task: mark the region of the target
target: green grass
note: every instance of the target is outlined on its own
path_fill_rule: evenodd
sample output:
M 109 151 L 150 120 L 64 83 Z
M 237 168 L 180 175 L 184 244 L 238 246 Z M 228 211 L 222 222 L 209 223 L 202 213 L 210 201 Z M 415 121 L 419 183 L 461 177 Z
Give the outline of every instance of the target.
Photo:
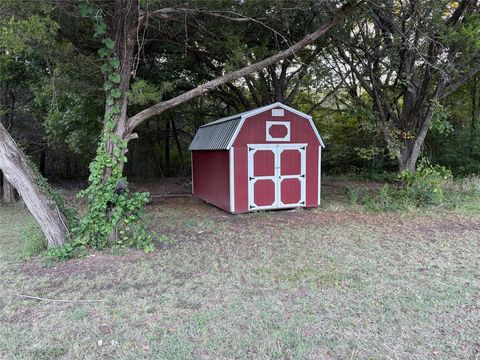
M 447 211 L 407 213 L 369 213 L 354 211 L 326 186 L 323 209 L 270 212 L 232 216 L 193 199 L 174 199 L 148 208 L 153 226 L 172 240 L 172 244 L 161 243 L 152 255 L 130 250 L 116 254 L 95 252 L 84 258 L 48 266 L 43 256 L 22 263 L 16 252 L 26 246 L 20 230 L 30 222 L 29 214 L 21 207 L 0 207 L 0 358 L 42 359 L 105 358 L 134 359 L 351 359 L 480 359 L 480 214 Z M 59 300 L 102 300 L 98 302 L 57 302 L 29 299 L 18 295 L 28 295 Z

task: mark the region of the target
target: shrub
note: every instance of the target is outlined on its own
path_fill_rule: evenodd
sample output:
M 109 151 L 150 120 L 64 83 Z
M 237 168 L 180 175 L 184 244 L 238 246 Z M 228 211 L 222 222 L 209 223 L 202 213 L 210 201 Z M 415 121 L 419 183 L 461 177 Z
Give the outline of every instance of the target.
M 416 203 L 417 206 L 428 205 L 438 205 L 444 202 L 445 198 L 445 194 L 444 189 L 448 180 L 452 180 L 452 175 L 450 171 L 443 166 L 437 165 L 432 165 L 427 159 L 422 159 L 418 167 L 416 172 L 403 171 L 399 177 L 404 186 L 405 196 L 409 198 Z
M 463 198 L 466 197 L 459 193 L 458 189 L 452 190 L 453 186 L 452 175 L 450 171 L 443 166 L 430 164 L 427 160 L 422 160 L 419 165 L 417 171 L 413 173 L 405 171 L 398 176 L 399 186 L 395 186 L 388 184 L 384 186 L 376 193 L 364 192 L 355 188 L 347 187 L 345 191 L 347 198 L 352 205 L 362 204 L 366 210 L 376 212 L 401 210 L 405 210 L 411 207 L 417 207 L 443 204 L 446 200 L 446 190 L 448 186 L 449 199 L 448 202 L 452 202 L 455 194 Z M 469 188 L 468 194 L 472 194 L 472 189 L 477 183 L 473 181 L 469 181 L 460 186 L 460 182 L 454 187 L 461 188 Z

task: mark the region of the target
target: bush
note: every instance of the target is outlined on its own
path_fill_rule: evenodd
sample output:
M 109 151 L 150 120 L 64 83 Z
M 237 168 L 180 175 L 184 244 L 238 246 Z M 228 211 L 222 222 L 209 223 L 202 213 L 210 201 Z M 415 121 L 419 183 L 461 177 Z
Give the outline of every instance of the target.
M 444 202 L 445 198 L 445 194 L 444 189 L 448 180 L 452 180 L 452 173 L 443 166 L 430 164 L 429 160 L 422 159 L 415 172 L 404 171 L 400 174 L 399 179 L 404 184 L 403 188 L 406 197 L 411 199 L 417 206 L 428 205 L 438 205 Z
M 351 205 L 361 204 L 368 211 L 378 212 L 387 211 L 405 210 L 411 207 L 417 207 L 443 204 L 446 200 L 446 187 L 453 183 L 451 172 L 443 166 L 430 164 L 427 160 L 422 160 L 419 165 L 416 172 L 412 173 L 406 171 L 401 173 L 398 177 L 399 185 L 395 186 L 388 184 L 384 186 L 376 193 L 365 191 L 350 187 L 346 188 L 345 193 Z M 449 187 L 449 201 L 453 197 L 451 189 Z

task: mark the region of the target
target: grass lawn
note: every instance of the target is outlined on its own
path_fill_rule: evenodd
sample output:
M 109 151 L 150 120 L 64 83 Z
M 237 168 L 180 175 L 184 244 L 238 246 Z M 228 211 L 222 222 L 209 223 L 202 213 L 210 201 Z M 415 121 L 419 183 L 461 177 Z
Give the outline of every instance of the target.
M 31 221 L 27 211 L 20 207 L 0 207 L 0 358 L 52 359 L 56 358 L 185 359 L 480 359 L 480 214 L 440 211 L 397 213 L 366 213 L 349 207 L 339 199 L 327 195 L 330 190 L 326 188 L 327 199 L 322 209 L 269 212 L 232 216 L 192 198 L 171 199 L 148 207 L 153 226 L 171 238 L 172 244 L 159 244 L 155 253 L 147 254 L 133 250 L 124 250 L 117 254 L 95 252 L 86 257 L 48 266 L 44 256 L 24 261 L 20 259 L 25 240 L 20 234 L 22 228 Z M 64 301 L 51 301 L 28 298 L 20 295 L 33 296 Z

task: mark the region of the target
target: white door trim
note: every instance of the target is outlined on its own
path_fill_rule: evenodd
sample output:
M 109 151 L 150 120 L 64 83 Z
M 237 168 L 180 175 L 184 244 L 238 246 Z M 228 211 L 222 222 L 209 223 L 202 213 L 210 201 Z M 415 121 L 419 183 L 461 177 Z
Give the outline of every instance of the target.
M 303 144 L 247 144 L 248 158 L 248 203 L 249 211 L 280 208 L 286 208 L 306 206 L 306 152 L 307 144 L 301 143 Z M 270 180 L 274 182 L 275 188 L 275 200 L 271 205 L 261 206 L 257 206 L 254 201 L 254 185 L 257 180 Z M 254 154 L 259 150 L 269 150 L 273 152 L 274 156 L 274 176 L 254 176 Z M 281 153 L 285 150 L 298 150 L 301 155 L 301 159 L 300 174 L 296 175 L 281 175 Z M 294 204 L 284 204 L 281 200 L 281 182 L 286 179 L 299 179 L 301 188 L 300 191 L 300 199 L 298 203 Z
M 276 158 L 276 144 L 247 144 L 248 158 L 248 210 L 250 211 L 268 209 L 273 209 L 277 207 L 277 181 Z M 271 205 L 259 206 L 255 204 L 254 199 L 254 185 L 257 180 L 270 180 L 274 183 L 275 191 L 275 196 L 274 201 Z M 274 158 L 274 174 L 271 176 L 254 176 L 254 154 L 259 150 L 265 151 L 269 150 L 273 152 Z

